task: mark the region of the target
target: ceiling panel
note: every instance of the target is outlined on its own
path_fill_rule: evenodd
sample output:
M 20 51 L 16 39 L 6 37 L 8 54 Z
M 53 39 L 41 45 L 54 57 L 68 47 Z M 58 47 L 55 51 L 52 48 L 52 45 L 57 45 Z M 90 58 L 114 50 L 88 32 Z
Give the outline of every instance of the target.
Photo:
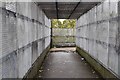
M 53 19 L 77 19 L 82 15 L 88 11 L 95 6 L 101 3 L 99 2 L 37 2 L 38 6 L 40 6 L 40 7 L 45 13 L 48 18 Z

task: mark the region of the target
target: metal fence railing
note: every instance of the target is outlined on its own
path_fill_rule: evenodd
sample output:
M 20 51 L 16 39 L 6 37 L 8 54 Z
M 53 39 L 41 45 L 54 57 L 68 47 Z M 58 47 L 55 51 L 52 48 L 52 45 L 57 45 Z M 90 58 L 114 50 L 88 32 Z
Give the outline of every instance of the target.
M 55 47 L 61 47 L 65 46 L 63 47 L 68 46 L 75 46 L 75 29 L 73 28 L 68 28 L 70 29 L 64 28 L 53 28 L 52 31 L 52 46 Z

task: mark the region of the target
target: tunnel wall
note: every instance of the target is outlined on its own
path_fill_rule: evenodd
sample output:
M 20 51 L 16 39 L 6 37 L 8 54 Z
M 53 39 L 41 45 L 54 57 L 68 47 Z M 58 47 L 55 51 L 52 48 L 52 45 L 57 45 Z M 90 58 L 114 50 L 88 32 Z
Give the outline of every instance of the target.
M 48 51 L 48 49 L 50 42 L 50 31 L 51 22 L 46 16 L 40 8 L 35 3 L 31 2 L 10 2 L 4 3 L 6 2 L 0 2 L 0 53 L 2 53 L 2 55 L 0 55 L 0 73 L 2 74 L 0 77 L 1 78 L 23 78 L 31 67 L 32 67 L 37 58 L 42 55 L 43 51 L 45 52 L 46 48 Z
M 118 4 L 118 0 L 115 0 L 113 3 L 113 0 L 105 0 L 104 2 L 99 5 L 96 6 L 80 17 L 77 22 L 76 33 L 76 45 L 87 53 L 84 53 L 87 54 L 88 52 L 89 56 L 90 56 L 94 59 L 99 63 L 113 74 L 116 76 L 120 76 L 119 70 L 120 72 L 119 61 L 119 56 L 120 42 L 119 35 L 120 31 L 119 30 L 120 26 L 117 24 L 119 24 L 118 11 L 119 6 Z M 110 77 L 111 76 L 107 76 L 104 74 L 106 77 Z M 105 71 L 104 71 L 101 73 L 105 73 Z M 93 65 L 95 66 L 94 63 Z M 98 69 L 100 70 L 100 68 Z M 102 71 L 102 68 L 101 70 Z

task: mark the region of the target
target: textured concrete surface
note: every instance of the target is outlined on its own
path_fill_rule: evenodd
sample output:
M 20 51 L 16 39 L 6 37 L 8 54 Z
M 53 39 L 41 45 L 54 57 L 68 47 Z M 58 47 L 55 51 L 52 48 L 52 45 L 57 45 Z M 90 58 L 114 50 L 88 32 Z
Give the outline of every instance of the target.
M 2 59 L 1 61 L 2 55 L 2 9 L 0 8 L 0 64 L 2 63 Z M 0 65 L 0 72 L 0 77 L 2 77 L 2 65 Z M 2 4 L 0 0 L 0 6 L 1 8 Z
M 42 78 L 40 77 L 45 78 L 99 78 L 98 74 L 85 62 L 87 61 L 83 61 L 85 60 L 75 52 L 68 51 L 68 52 L 63 51 L 59 51 L 57 52 L 50 52 L 48 56 L 46 58 L 43 64 L 43 65 L 39 71 L 38 76 L 37 74 L 37 78 Z
M 80 17 L 77 22 L 76 33 L 76 45 L 86 51 L 91 56 L 99 62 L 105 67 L 109 70 L 114 74 L 117 76 L 120 76 L 119 69 L 120 71 L 119 62 L 119 47 L 120 43 L 119 32 L 119 20 L 118 13 L 119 9 L 118 0 L 115 0 L 113 3 L 113 0 L 103 0 L 105 1 L 101 4 L 92 8 L 92 9 Z
M 0 76 L 0 80 L 2 78 L 23 78 L 28 71 L 36 60 L 47 47 L 49 46 L 50 42 L 50 30 L 51 23 L 50 21 L 42 11 L 35 3 L 31 2 L 5 2 L 1 4 L 0 5 L 0 55 L 0 61 L 3 61 L 1 62 L 0 63 L 0 74 L 2 71 L 2 76 Z M 3 5 L 4 3 L 4 7 L 3 9 Z
M 37 74 L 40 68 L 41 67 L 44 60 L 50 49 L 50 46 L 49 46 L 45 49 L 44 50 L 38 58 L 37 56 L 37 58 L 32 65 L 32 66 L 26 74 L 25 73 L 24 79 L 29 78 L 34 78 Z
M 113 79 L 118 80 L 119 77 L 115 77 L 117 76 L 115 75 L 112 73 L 110 73 L 112 72 L 107 69 L 101 64 L 96 60 L 90 56 L 87 52 L 82 49 L 78 47 L 76 48 L 78 49 L 76 49 L 79 54 L 83 57 L 84 57 L 87 62 L 101 75 L 104 79 Z

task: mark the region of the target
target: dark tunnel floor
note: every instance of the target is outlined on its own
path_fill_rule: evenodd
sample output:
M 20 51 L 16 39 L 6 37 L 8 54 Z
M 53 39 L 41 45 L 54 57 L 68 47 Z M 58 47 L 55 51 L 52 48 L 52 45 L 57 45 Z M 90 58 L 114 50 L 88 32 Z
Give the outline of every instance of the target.
M 68 50 L 70 51 L 65 51 L 61 50 L 63 51 L 49 52 L 49 53 L 44 62 L 43 63 L 43 64 L 37 76 L 37 78 L 100 78 L 98 74 L 93 70 L 85 60 L 74 51 L 75 52 Z

